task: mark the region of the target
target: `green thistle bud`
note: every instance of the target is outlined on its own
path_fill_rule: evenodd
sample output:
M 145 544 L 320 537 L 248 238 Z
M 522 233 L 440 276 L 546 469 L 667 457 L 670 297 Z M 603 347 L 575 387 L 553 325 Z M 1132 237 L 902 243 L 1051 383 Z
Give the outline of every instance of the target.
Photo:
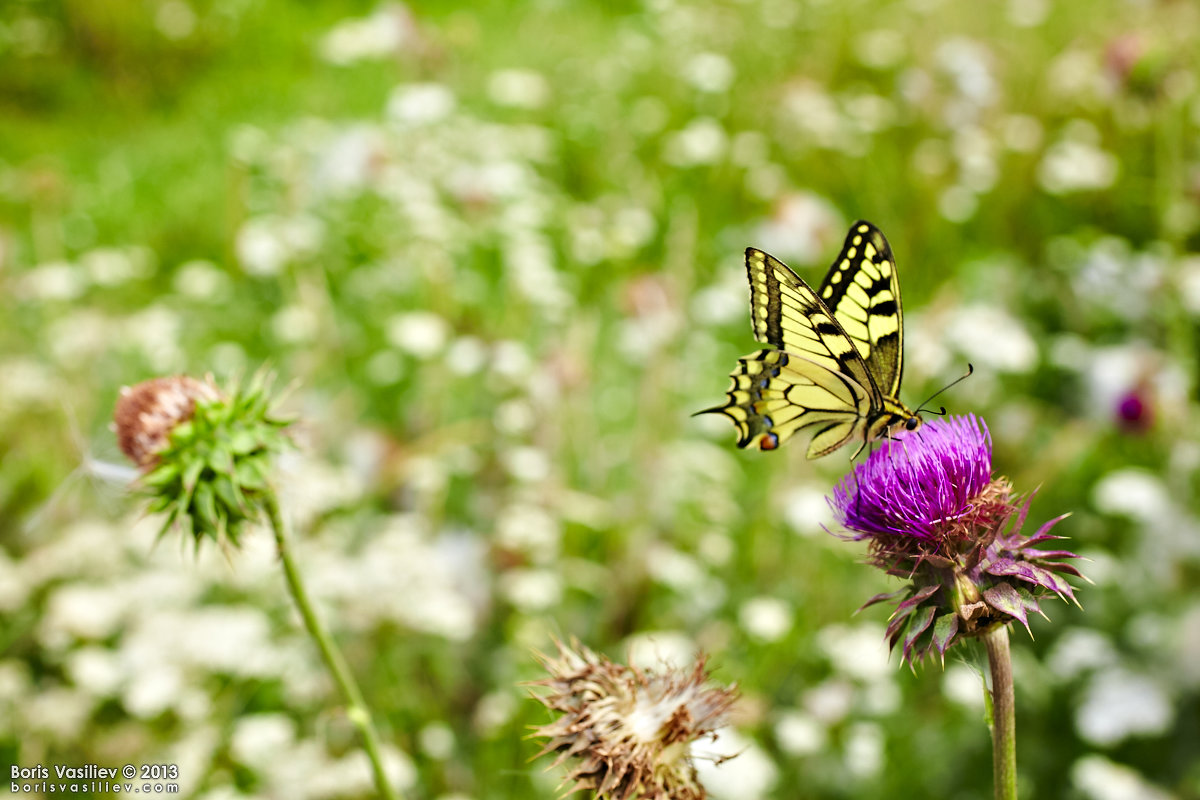
M 123 389 L 114 413 L 115 430 L 121 450 L 144 471 L 138 483 L 149 496 L 149 511 L 167 514 L 160 536 L 177 523 L 198 545 L 204 538 L 237 546 L 243 524 L 257 520 L 268 491 L 271 459 L 291 444 L 286 431 L 289 422 L 271 416 L 270 377 L 260 371 L 244 386 L 232 385 L 223 393 L 208 378 L 204 382 L 185 376 L 157 378 Z

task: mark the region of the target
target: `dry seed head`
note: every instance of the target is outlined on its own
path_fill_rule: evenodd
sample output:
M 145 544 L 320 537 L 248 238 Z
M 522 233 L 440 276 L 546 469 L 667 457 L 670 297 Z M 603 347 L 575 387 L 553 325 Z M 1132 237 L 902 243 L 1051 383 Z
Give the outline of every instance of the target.
M 555 766 L 571 758 L 575 760 L 563 783 L 572 785 L 570 791 L 589 790 L 605 800 L 702 800 L 708 795 L 699 783 L 689 751 L 690 743 L 704 737 L 716 738 L 714 731 L 728 723 L 729 711 L 737 697 L 736 688 L 711 685 L 702 656 L 690 671 L 664 670 L 658 673 L 617 664 L 575 642 L 569 647 L 558 641 L 559 658 L 539 656 L 550 676 L 531 685 L 550 688 L 549 694 L 535 696 L 543 705 L 561 715 L 554 721 L 538 728 L 532 736 L 549 738 L 539 755 L 558 753 Z
M 197 400 L 217 400 L 222 396 L 210 380 L 200 381 L 188 376 L 181 375 L 151 379 L 130 387 L 123 387 L 114 413 L 115 430 L 119 446 L 123 453 L 143 469 L 154 466 L 158 460 L 158 454 L 168 446 L 170 432 L 178 425 L 192 418 Z

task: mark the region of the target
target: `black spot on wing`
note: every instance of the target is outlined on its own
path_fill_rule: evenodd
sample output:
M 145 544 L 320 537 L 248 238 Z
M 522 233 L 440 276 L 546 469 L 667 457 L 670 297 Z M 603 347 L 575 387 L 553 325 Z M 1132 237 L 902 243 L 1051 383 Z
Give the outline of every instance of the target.
M 874 304 L 869 308 L 868 313 L 872 316 L 891 317 L 896 315 L 898 307 L 897 303 L 893 300 L 887 300 Z

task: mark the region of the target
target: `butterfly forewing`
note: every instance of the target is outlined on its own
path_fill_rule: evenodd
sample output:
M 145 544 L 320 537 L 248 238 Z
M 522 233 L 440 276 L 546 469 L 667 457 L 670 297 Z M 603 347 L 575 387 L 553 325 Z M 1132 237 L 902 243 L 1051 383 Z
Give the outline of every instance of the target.
M 866 364 L 856 351 L 850 338 L 830 311 L 808 284 L 783 263 L 763 251 L 748 247 L 746 251 L 746 267 L 751 286 L 751 309 L 756 339 L 788 353 L 801 356 L 828 370 L 843 373 L 872 394 L 873 399 L 878 397 Z
M 894 422 L 916 417 L 896 399 L 902 372 L 902 322 L 898 286 L 891 250 L 881 232 L 870 223 L 860 222 L 851 227 L 842 251 L 828 273 L 819 294 L 782 262 L 753 247 L 746 250 L 746 266 L 751 289 L 751 314 L 755 338 L 771 347 L 739 359 L 725 405 L 706 410 L 726 415 L 736 424 L 739 447 L 776 448 L 803 427 L 816 429 L 807 454 L 810 459 L 824 455 L 855 439 L 865 442 L 884 436 Z
M 853 342 L 881 393 L 893 398 L 898 396 L 903 369 L 903 316 L 894 258 L 888 242 L 880 230 L 867 221 L 858 221 L 851 226 L 840 254 L 831 267 L 817 293 Z

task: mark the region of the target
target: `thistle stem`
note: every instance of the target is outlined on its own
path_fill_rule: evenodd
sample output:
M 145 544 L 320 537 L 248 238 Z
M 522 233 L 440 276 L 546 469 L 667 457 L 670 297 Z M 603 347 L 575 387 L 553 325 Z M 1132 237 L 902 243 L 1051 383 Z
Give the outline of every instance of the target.
M 268 490 L 265 503 L 289 589 L 309 633 L 316 643 L 324 661 L 338 688 L 347 707 L 347 716 L 358 729 L 362 739 L 364 749 L 370 761 L 378 792 L 384 800 L 402 800 L 401 796 L 390 786 L 384 771 L 378 736 L 361 692 L 341 652 L 318 617 L 309 599 L 289 547 L 286 526 L 274 491 Z
M 993 745 L 994 800 L 1017 800 L 1016 772 L 1014 687 L 1007 626 L 1000 625 L 982 636 L 987 651 L 991 676 L 991 729 Z

